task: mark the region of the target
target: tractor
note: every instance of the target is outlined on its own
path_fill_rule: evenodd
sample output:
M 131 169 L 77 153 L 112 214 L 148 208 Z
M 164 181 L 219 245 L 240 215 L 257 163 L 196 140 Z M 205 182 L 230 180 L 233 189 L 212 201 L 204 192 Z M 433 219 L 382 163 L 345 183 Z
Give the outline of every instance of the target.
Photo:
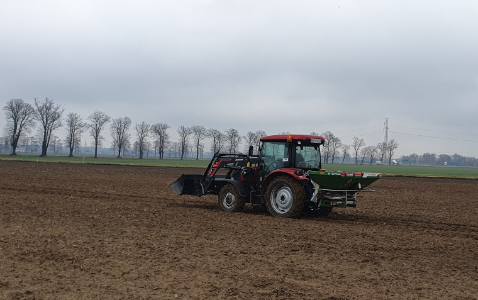
M 333 172 L 322 169 L 321 158 L 321 147 L 325 142 L 324 137 L 311 135 L 293 135 L 275 135 L 262 137 L 257 154 L 253 154 L 254 147 L 250 145 L 248 154 L 232 154 L 216 153 L 202 175 L 184 174 L 174 182 L 169 185 L 177 195 L 193 195 L 201 197 L 208 194 L 217 195 L 220 208 L 227 212 L 238 212 L 243 210 L 246 203 L 252 204 L 254 209 L 261 210 L 266 210 L 272 215 L 278 217 L 297 217 L 307 210 L 322 216 L 328 216 L 334 208 L 356 207 L 359 192 L 374 192 L 364 188 L 383 176 L 377 173 L 345 172 Z

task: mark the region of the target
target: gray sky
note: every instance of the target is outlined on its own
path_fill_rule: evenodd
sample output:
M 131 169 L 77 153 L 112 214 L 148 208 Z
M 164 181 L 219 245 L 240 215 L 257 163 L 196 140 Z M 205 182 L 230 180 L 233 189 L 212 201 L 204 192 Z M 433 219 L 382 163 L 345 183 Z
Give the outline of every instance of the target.
M 399 141 L 396 157 L 404 154 L 429 152 L 478 156 L 478 2 L 474 1 L 252 1 L 183 1 L 179 0 L 163 1 L 38 1 L 2 0 L 0 6 L 0 107 L 15 97 L 32 103 L 34 97 L 52 99 L 63 106 L 66 112 L 76 112 L 85 118 L 95 110 L 101 110 L 114 118 L 128 116 L 133 122 L 168 123 L 174 141 L 178 126 L 200 125 L 221 130 L 236 128 L 242 135 L 248 131 L 265 130 L 269 135 L 285 131 L 303 133 L 331 131 L 350 145 L 353 136 L 363 137 L 368 145 L 375 145 L 383 140 L 383 122 L 389 117 L 390 137 Z M 4 128 L 5 118 L 2 111 L 0 126 Z

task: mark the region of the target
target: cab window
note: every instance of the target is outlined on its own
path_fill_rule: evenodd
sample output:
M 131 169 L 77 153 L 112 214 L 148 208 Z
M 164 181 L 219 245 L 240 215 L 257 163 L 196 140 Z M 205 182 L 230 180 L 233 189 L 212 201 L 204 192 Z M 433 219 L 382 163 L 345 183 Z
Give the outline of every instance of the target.
M 265 170 L 266 174 L 267 174 L 275 170 L 280 168 L 284 168 L 286 161 L 288 164 L 289 157 L 288 152 L 289 149 L 285 147 L 285 143 L 264 142 L 262 149 L 261 156 L 265 166 Z
M 296 166 L 300 168 L 319 168 L 320 162 L 320 148 L 316 146 L 297 146 L 295 150 L 296 150 Z

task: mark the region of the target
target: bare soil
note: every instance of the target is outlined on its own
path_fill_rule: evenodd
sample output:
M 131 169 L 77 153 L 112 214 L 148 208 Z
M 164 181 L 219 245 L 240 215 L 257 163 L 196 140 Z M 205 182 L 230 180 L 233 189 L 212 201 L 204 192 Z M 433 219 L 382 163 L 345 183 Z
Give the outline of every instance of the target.
M 0 299 L 478 299 L 478 180 L 407 178 L 383 178 L 372 185 L 376 193 L 365 193 L 357 208 L 337 209 L 328 218 L 304 217 L 297 219 L 274 218 L 265 213 L 256 213 L 248 205 L 243 213 L 227 213 L 220 210 L 215 197 L 176 196 L 167 185 L 183 173 L 201 173 L 196 169 L 188 169 L 103 165 L 51 164 L 0 161 Z

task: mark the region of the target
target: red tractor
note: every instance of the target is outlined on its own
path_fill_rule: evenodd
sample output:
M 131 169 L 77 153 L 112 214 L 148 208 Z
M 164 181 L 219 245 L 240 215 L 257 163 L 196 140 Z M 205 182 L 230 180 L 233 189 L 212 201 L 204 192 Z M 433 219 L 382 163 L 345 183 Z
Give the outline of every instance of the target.
M 183 175 L 169 186 L 179 195 L 191 195 L 202 196 L 208 194 L 218 195 L 219 205 L 223 211 L 233 212 L 242 211 L 246 203 L 251 203 L 255 209 L 266 209 L 271 215 L 279 217 L 297 217 L 305 211 L 314 211 L 323 216 L 328 216 L 334 207 L 355 207 L 358 199 L 357 192 L 372 191 L 363 189 L 381 177 L 381 174 L 371 173 L 330 172 L 322 169 L 320 146 L 324 144 L 325 140 L 322 136 L 302 135 L 275 135 L 261 138 L 261 145 L 257 155 L 253 155 L 253 149 L 251 145 L 248 154 L 224 154 L 216 153 L 203 175 Z

